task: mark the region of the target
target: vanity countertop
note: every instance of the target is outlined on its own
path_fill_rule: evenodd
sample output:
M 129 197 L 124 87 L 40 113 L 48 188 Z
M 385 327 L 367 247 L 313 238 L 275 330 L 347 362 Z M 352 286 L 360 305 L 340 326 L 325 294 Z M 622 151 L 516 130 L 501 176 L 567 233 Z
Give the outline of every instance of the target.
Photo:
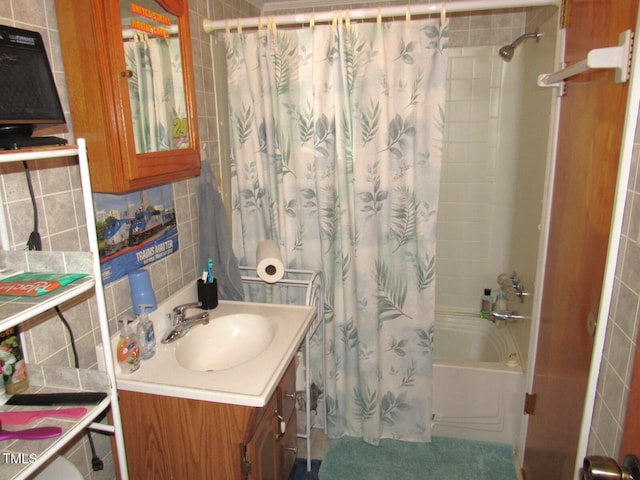
M 160 342 L 166 323 L 165 316 L 174 306 L 195 301 L 196 289 L 195 284 L 184 288 L 159 305 L 157 310 L 148 315 L 155 325 L 157 344 L 156 354 L 150 359 L 142 361 L 139 369 L 132 374 L 124 375 L 116 367 L 116 380 L 118 389 L 144 393 L 256 407 L 264 406 L 273 393 L 287 367 L 295 355 L 307 332 L 315 314 L 315 307 L 292 305 L 280 305 L 246 302 L 220 301 L 216 309 L 210 310 L 210 324 L 219 316 L 242 313 L 262 315 L 273 321 L 275 331 L 274 338 L 266 349 L 254 358 L 241 365 L 226 370 L 202 372 L 190 370 L 181 366 L 176 359 L 175 352 L 182 339 L 165 345 Z M 195 324 L 187 335 L 198 335 L 198 330 L 208 326 Z M 191 308 L 187 313 L 192 314 L 198 310 Z

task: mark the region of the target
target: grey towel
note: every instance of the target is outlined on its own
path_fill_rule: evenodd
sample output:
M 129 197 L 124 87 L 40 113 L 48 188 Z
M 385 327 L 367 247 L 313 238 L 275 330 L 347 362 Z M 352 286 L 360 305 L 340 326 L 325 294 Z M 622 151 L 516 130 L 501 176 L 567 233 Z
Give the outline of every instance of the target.
M 229 225 L 224 205 L 218 188 L 216 179 L 209 162 L 203 158 L 201 165 L 201 172 L 198 182 L 198 197 L 199 247 L 199 267 L 206 269 L 208 257 L 213 260 L 213 273 L 217 280 L 219 298 L 225 300 L 243 300 L 244 298 L 241 276 L 237 260 L 233 251 Z

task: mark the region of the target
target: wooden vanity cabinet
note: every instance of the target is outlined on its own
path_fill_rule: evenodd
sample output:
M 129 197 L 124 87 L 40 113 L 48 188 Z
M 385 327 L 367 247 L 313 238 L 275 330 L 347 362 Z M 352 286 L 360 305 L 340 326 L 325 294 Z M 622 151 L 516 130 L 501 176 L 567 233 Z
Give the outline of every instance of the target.
M 292 360 L 274 393 L 265 406 L 258 408 L 141 393 L 119 390 L 120 407 L 129 474 L 131 478 L 234 480 L 287 480 L 296 457 L 297 432 L 295 402 L 295 361 Z
M 137 1 L 113 0 L 55 0 L 56 9 L 74 136 L 85 138 L 90 146 L 89 161 L 92 187 L 95 192 L 121 193 L 197 176 L 200 172 L 200 157 L 188 6 L 186 0 L 141 0 Z M 184 100 L 179 103 L 187 113 L 173 114 L 174 118 L 166 119 L 166 125 L 175 124 L 171 134 L 165 133 L 173 142 L 169 145 L 165 142 L 153 151 L 147 148 L 137 153 L 129 83 L 137 80 L 127 64 L 123 41 L 124 31 L 132 31 L 121 13 L 121 2 L 124 12 L 133 5 L 142 14 L 132 13 L 139 28 L 167 32 L 172 29 L 178 31 L 183 84 L 178 86 L 184 89 Z M 165 12 L 175 24 L 170 27 L 163 24 Z M 145 129 L 136 123 L 138 133 Z M 177 88 L 180 79 L 174 76 Z
M 279 453 L 280 449 L 278 444 L 277 393 L 272 398 L 264 410 L 260 413 L 260 417 L 254 428 L 250 428 L 246 439 L 242 446 L 242 472 L 240 478 L 244 480 L 255 479 L 272 479 L 287 478 L 279 474 Z
M 282 475 L 276 478 L 287 478 L 295 462 L 297 454 L 297 436 L 296 395 L 295 362 L 292 362 L 287 372 L 289 374 L 284 376 L 280 384 L 278 399 L 279 403 L 278 410 L 281 419 L 284 419 L 284 424 L 279 425 L 285 427 L 280 433 L 281 437 L 278 445 L 279 449 L 278 455 L 280 459 L 281 471 Z
M 257 421 L 255 431 L 249 432 L 248 440 L 244 443 L 246 447 L 243 462 L 245 469 L 242 479 L 250 480 L 287 479 L 296 459 L 297 451 L 297 425 L 295 405 L 295 362 L 292 361 L 266 408 L 265 414 Z

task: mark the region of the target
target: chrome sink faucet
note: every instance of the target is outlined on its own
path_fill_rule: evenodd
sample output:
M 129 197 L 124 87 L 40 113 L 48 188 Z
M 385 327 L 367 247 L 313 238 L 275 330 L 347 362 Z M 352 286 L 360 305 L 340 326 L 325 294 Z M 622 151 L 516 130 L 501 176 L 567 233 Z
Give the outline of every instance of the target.
M 203 305 L 199 302 L 194 302 L 174 307 L 173 312 L 171 315 L 171 328 L 163 336 L 161 343 L 170 343 L 182 337 L 189 331 L 191 327 L 197 324 L 207 325 L 209 321 L 209 311 L 203 311 L 195 315 L 188 317 L 185 315 L 188 308 L 198 308 Z

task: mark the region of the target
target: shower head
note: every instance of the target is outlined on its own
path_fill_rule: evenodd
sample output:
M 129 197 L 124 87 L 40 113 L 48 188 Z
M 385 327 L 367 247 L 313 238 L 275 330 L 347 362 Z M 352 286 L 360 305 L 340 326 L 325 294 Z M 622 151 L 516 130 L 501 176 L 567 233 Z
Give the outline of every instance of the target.
M 512 45 L 505 45 L 500 48 L 498 53 L 501 58 L 506 61 L 510 61 L 513 57 L 515 49 L 516 48 Z
M 510 44 L 501 47 L 498 52 L 500 57 L 504 60 L 508 62 L 513 58 L 514 52 L 516 47 L 523 41 L 528 38 L 535 38 L 536 42 L 538 42 L 541 35 L 542 35 L 537 28 L 536 31 L 532 33 L 526 33 L 522 35 Z

